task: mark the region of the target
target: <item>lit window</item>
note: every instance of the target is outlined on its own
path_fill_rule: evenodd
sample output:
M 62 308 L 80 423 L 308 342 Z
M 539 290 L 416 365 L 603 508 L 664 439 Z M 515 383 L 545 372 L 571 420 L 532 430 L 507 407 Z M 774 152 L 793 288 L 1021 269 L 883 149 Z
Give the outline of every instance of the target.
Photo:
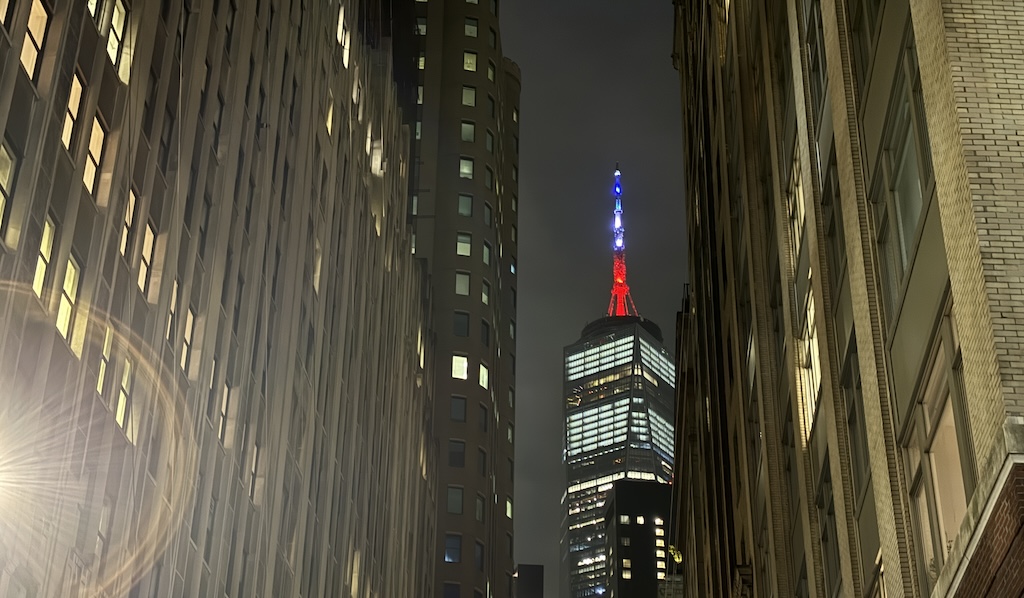
M 416 140 L 420 140 L 422 136 L 422 121 L 417 120 L 415 124 L 415 128 L 414 137 Z
M 96 389 L 98 394 L 103 394 L 104 390 L 106 374 L 108 369 L 111 356 L 112 342 L 112 330 L 110 326 L 106 326 L 103 340 L 97 377 L 97 384 Z
M 621 525 L 622 524 L 629 524 L 630 522 L 630 517 L 627 515 L 620 515 L 619 520 Z
M 138 277 L 138 287 L 144 294 L 149 292 L 150 275 L 154 256 L 155 244 L 155 231 L 152 223 L 147 223 L 144 233 L 144 237 Z
M 460 160 L 460 178 L 469 179 L 474 179 L 474 161 L 472 158 L 462 157 Z
M 343 47 L 343 65 L 347 68 L 349 64 L 351 33 L 347 26 L 345 18 L 345 2 L 339 3 L 339 12 L 336 37 L 338 43 Z
M 476 107 L 476 88 L 469 86 L 463 86 L 462 93 L 462 106 L 472 107 Z
M 657 574 L 657 579 L 661 580 L 666 579 L 666 575 L 665 572 L 661 571 L 658 571 Z
M 637 524 L 641 524 L 641 525 L 645 523 L 645 519 L 644 516 L 637 516 L 636 521 Z
M 228 431 L 229 418 L 230 396 L 230 388 L 226 382 L 222 391 L 219 414 L 218 439 L 225 445 Z
M 665 551 L 661 549 L 659 549 L 655 551 L 656 553 L 656 557 L 660 558 L 664 558 L 665 556 Z
M 487 69 L 487 77 L 489 81 L 494 82 L 496 77 L 496 68 L 493 62 L 489 61 Z
M 472 237 L 469 233 L 457 233 L 457 255 L 462 256 L 471 256 Z
M 313 284 L 315 292 L 319 292 L 322 262 L 322 248 L 319 239 L 315 239 L 314 242 Z
M 482 285 L 481 296 L 481 300 L 484 305 L 489 305 L 490 289 L 490 285 L 487 281 L 483 281 Z
M 514 256 L 511 258 L 510 265 L 510 273 L 514 275 L 516 274 L 516 260 Z
M 73 258 L 69 258 L 62 287 L 62 292 L 58 309 L 56 324 L 58 330 L 63 338 L 67 339 L 70 332 L 80 279 L 79 267 Z
M 512 121 L 518 123 L 519 118 L 519 115 L 518 108 L 513 108 Z
M 624 579 L 631 579 L 631 570 L 623 570 L 621 574 L 623 580 Z
M 456 272 L 455 277 L 455 291 L 457 295 L 468 296 L 470 289 L 470 273 Z
M 471 195 L 463 194 L 458 195 L 458 214 L 461 216 L 472 216 L 473 197 Z
M 33 290 L 38 297 L 42 296 L 43 287 L 45 283 L 51 259 L 55 234 L 54 225 L 51 219 L 47 217 L 44 223 L 33 281 Z
M 100 0 L 87 0 L 87 8 L 90 14 L 94 19 L 98 19 L 100 15 L 98 11 Z
M 483 245 L 483 253 L 482 255 L 484 265 L 490 265 L 491 259 L 491 247 L 486 241 Z
M 486 389 L 489 388 L 489 370 L 487 366 L 480 363 L 479 370 L 478 382 L 481 387 Z
M 465 51 L 464 54 L 464 71 L 475 72 L 477 69 L 477 55 L 475 52 Z
M 620 540 L 620 545 L 625 546 L 630 546 L 631 542 L 630 537 L 621 537 Z
M 89 141 L 88 152 L 83 175 L 83 180 L 90 194 L 94 192 L 95 184 L 98 178 L 99 168 L 103 153 L 105 141 L 106 132 L 101 121 L 96 117 L 93 124 Z
M 664 529 L 659 527 L 655 529 L 655 535 L 660 537 L 664 536 Z
M 424 17 L 417 17 L 416 30 L 417 35 L 424 36 L 427 34 L 427 19 Z
M 332 90 L 328 90 L 327 105 L 325 124 L 329 135 L 333 133 L 334 100 L 333 94 Z
M 178 281 L 176 277 L 172 283 L 172 291 L 170 300 L 169 313 L 166 330 L 166 337 L 169 341 L 174 330 L 179 290 L 178 292 Z
M 486 131 L 485 140 L 485 146 L 486 150 L 490 153 L 494 153 L 494 135 L 490 131 Z
M 450 563 L 457 563 L 461 562 L 461 546 L 462 540 L 461 536 L 454 534 L 445 534 L 445 546 L 444 561 Z
M 666 568 L 666 564 L 664 560 L 658 560 L 657 563 L 657 568 L 660 569 L 664 569 Z
M 514 429 L 513 424 L 509 423 L 507 429 L 507 440 L 509 443 L 513 443 L 514 437 Z
M 424 87 L 423 85 L 419 85 L 417 89 L 417 102 L 418 106 L 423 104 L 424 96 Z
M 186 316 L 183 343 L 180 359 L 180 366 L 182 370 L 187 371 L 190 359 L 190 356 L 193 343 L 193 338 L 195 327 L 195 314 L 191 306 L 187 309 Z
M 470 121 L 462 121 L 461 126 L 461 140 L 465 142 L 475 142 L 475 124 Z
M 468 379 L 468 359 L 466 356 L 458 355 L 453 355 L 452 360 L 452 377 L 455 379 L 459 379 L 464 380 Z
M 622 568 L 627 569 L 631 568 L 631 559 L 622 559 Z
M 475 18 L 468 18 L 468 16 L 465 20 L 465 24 L 464 28 L 465 32 L 465 36 L 474 38 L 478 36 L 478 20 Z
M 129 245 L 133 224 L 136 206 L 136 196 L 134 188 L 130 188 L 129 191 L 123 219 L 123 226 L 120 243 L 120 251 L 121 255 L 127 257 Z
M 123 47 L 127 22 L 127 12 L 123 0 L 115 0 L 107 43 L 107 51 L 111 62 L 120 73 L 127 73 L 125 69 L 120 67 L 125 66 L 130 67 L 130 54 L 125 52 Z M 127 60 L 124 66 L 121 64 L 123 55 Z M 126 76 L 121 80 L 127 80 Z
M 20 58 L 23 66 L 34 82 L 37 74 L 38 58 L 44 44 L 48 28 L 50 16 L 41 0 L 33 0 L 29 15 L 28 24 L 25 38 L 22 46 Z
M 62 134 L 62 141 L 66 149 L 70 150 L 75 126 L 78 116 L 81 104 L 81 100 L 84 86 L 80 74 L 76 72 L 71 82 L 71 87 L 67 104 L 63 129 Z
M 0 223 L 2 223 L 7 204 L 13 190 L 13 186 L 17 165 L 15 157 L 9 147 L 5 144 L 0 144 Z
M 417 63 L 418 65 L 418 69 L 420 70 L 424 70 L 425 68 L 425 54 L 422 50 L 419 54 Z
M 509 496 L 506 499 L 506 516 L 509 520 L 513 518 L 513 511 L 512 500 Z
M 125 429 L 131 415 L 131 399 L 133 380 L 133 374 L 132 363 L 130 359 L 126 357 L 124 361 L 124 365 L 116 403 L 115 416 L 115 421 L 120 428 Z

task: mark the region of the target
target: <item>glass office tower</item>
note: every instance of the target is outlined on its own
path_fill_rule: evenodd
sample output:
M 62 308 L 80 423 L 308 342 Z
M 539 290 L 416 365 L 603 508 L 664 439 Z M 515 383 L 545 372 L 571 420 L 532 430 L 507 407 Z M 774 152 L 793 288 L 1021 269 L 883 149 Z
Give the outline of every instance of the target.
M 605 594 L 606 549 L 603 517 L 606 495 L 616 479 L 652 480 L 664 483 L 671 482 L 674 450 L 674 397 L 675 369 L 672 358 L 663 347 L 663 338 L 657 325 L 638 316 L 608 316 L 589 324 L 583 329 L 580 340 L 565 348 L 564 406 L 565 428 L 563 455 L 567 476 L 567 489 L 562 499 L 565 516 L 562 540 L 563 571 L 567 574 L 569 596 L 575 598 Z

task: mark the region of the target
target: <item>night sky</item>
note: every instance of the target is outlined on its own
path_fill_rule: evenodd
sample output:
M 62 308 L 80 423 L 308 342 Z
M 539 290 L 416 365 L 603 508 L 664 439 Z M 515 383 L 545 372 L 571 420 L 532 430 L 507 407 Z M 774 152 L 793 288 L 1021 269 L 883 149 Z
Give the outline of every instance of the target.
M 561 512 L 559 501 L 564 488 L 561 443 L 562 347 L 577 340 L 585 323 L 604 316 L 610 296 L 612 261 L 612 185 L 615 162 L 621 165 L 628 280 L 638 311 L 661 326 L 670 353 L 673 349 L 675 317 L 688 276 L 686 248 L 678 74 L 671 65 L 673 8 L 671 0 L 514 0 L 502 3 L 502 51 L 522 67 L 520 152 L 517 389 L 516 486 L 516 561 L 545 565 L 545 596 L 558 597 Z

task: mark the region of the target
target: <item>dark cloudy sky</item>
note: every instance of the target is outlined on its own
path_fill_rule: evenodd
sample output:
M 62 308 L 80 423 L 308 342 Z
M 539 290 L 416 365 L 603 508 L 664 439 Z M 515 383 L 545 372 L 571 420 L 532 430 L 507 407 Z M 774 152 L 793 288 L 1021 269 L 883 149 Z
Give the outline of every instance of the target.
M 516 561 L 545 565 L 546 596 L 558 598 L 560 517 L 559 501 L 564 488 L 561 443 L 562 348 L 576 340 L 585 324 L 604 315 L 610 297 L 611 267 L 612 172 L 617 161 L 623 174 L 628 280 L 638 311 L 661 326 L 671 352 L 675 319 L 687 273 L 678 75 L 672 64 L 672 0 L 508 0 L 501 5 L 503 51 L 522 67 L 519 228 L 520 233 L 517 371 Z

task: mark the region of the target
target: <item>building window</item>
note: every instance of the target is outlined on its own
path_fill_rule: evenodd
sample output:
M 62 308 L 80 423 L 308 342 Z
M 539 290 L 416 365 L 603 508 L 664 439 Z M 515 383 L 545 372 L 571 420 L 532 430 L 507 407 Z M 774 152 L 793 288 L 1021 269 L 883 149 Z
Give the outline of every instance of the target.
M 112 328 L 108 325 L 104 327 L 104 339 L 101 348 L 101 352 L 97 376 L 97 381 L 96 390 L 98 394 L 103 395 L 105 391 L 106 374 L 109 368 L 112 346 Z
M 484 224 L 487 228 L 491 228 L 493 221 L 493 212 L 492 208 L 490 204 L 485 202 L 484 206 L 483 215 L 483 220 Z
M 478 423 L 480 432 L 485 434 L 488 430 L 488 423 L 489 413 L 488 408 L 483 404 L 479 404 Z
M 513 108 L 512 118 L 513 122 L 518 123 L 519 119 L 519 112 L 517 107 Z
M 480 364 L 479 369 L 478 383 L 482 388 L 487 389 L 489 388 L 489 370 L 487 366 L 483 364 Z
M 509 325 L 509 330 L 510 338 L 515 341 L 516 335 L 516 324 L 514 320 L 510 320 Z
M 469 314 L 464 312 L 454 312 L 453 317 L 453 334 L 458 337 L 469 337 Z
M 464 28 L 465 36 L 470 37 L 476 38 L 478 35 L 478 20 L 475 18 L 466 17 Z
M 470 233 L 457 233 L 457 255 L 462 256 L 471 256 L 472 238 Z
M 108 33 L 107 46 L 107 52 L 112 64 L 118 72 L 125 72 L 120 68 L 122 56 L 125 54 L 124 49 L 124 44 L 125 34 L 128 18 L 127 12 L 123 0 L 115 0 L 111 20 L 110 28 Z M 126 65 L 130 67 L 130 57 Z
M 496 68 L 494 62 L 488 61 L 487 73 L 487 77 L 489 81 L 494 82 L 496 77 Z
M 481 448 L 478 448 L 478 470 L 480 477 L 487 477 L 488 470 L 487 459 L 487 454 L 485 450 Z
M 966 417 L 962 407 L 962 389 L 955 381 L 960 379 L 960 356 L 947 311 L 940 326 L 938 342 L 925 378 L 923 392 L 912 413 L 911 433 L 906 452 L 910 464 L 911 498 L 915 513 L 920 550 L 918 566 L 931 591 L 957 536 L 973 489 L 971 469 L 972 458 L 968 456 L 970 443 L 962 422 Z
M 126 430 L 131 417 L 133 376 L 134 376 L 132 360 L 125 357 L 115 410 L 115 421 L 122 430 Z
M 417 102 L 418 106 L 423 104 L 424 96 L 424 86 L 420 84 L 417 88 Z
M 477 522 L 483 522 L 484 518 L 485 506 L 485 500 L 483 496 L 478 494 L 476 498 L 475 511 L 475 517 Z
M 63 283 L 61 296 L 57 315 L 56 326 L 62 337 L 68 340 L 73 320 L 74 310 L 77 299 L 80 277 L 79 267 L 73 257 L 68 260 Z
M 487 281 L 483 281 L 481 291 L 481 300 L 484 305 L 488 305 L 490 297 L 490 285 Z
M 495 118 L 496 114 L 496 102 L 493 96 L 488 95 L 488 113 L 491 118 Z
M 191 354 L 191 350 L 193 346 L 193 339 L 195 328 L 195 312 L 190 304 L 186 314 L 185 324 L 182 349 L 180 357 L 180 366 L 182 370 L 187 372 L 190 361 Z
M 465 466 L 465 442 L 457 440 L 449 440 L 448 445 L 448 465 L 451 467 L 461 468 Z
M 470 291 L 470 274 L 463 272 L 455 272 L 455 291 L 456 295 L 464 296 L 468 296 Z
M 451 421 L 462 422 L 466 422 L 466 398 L 452 395 L 450 403 L 450 417 Z
M 824 570 L 826 596 L 833 596 L 838 595 L 841 583 L 840 554 L 837 535 L 837 527 L 829 461 L 826 455 L 822 469 L 817 496 L 817 508 L 818 512 L 820 541 Z
M 461 355 L 453 355 L 452 360 L 452 378 L 457 379 L 464 380 L 468 379 L 468 357 Z
M 485 347 L 489 347 L 490 333 L 490 327 L 489 323 L 485 320 L 481 320 L 481 344 Z
M 418 17 L 416 24 L 416 34 L 424 37 L 427 33 L 427 21 L 426 17 Z
M 496 32 L 493 28 L 489 29 L 488 40 L 488 44 L 490 48 L 495 49 L 496 47 L 497 36 Z
M 444 561 L 450 563 L 457 563 L 461 562 L 461 552 L 462 536 L 455 534 L 445 534 L 445 546 Z
M 486 265 L 490 265 L 491 261 L 491 248 L 490 244 L 485 241 L 483 245 L 482 256 L 483 263 Z
M 933 180 L 929 156 L 931 152 L 925 122 L 919 69 L 917 63 L 916 48 L 911 35 L 904 52 L 893 93 L 893 109 L 887 117 L 887 132 L 881 170 L 872 196 L 876 226 L 876 242 L 879 248 L 879 262 L 884 291 L 883 298 L 887 316 L 893 317 L 900 296 L 906 267 L 915 251 L 917 233 L 926 197 L 930 197 Z
M 463 86 L 462 91 L 462 105 L 468 107 L 476 107 L 476 88 L 469 86 Z
M 64 125 L 62 132 L 62 140 L 64 147 L 70 151 L 75 127 L 80 109 L 84 85 L 80 74 L 76 71 L 72 79 L 70 91 L 65 113 Z
M 471 121 L 461 121 L 461 140 L 464 142 L 475 142 L 475 124 Z
M 488 152 L 494 154 L 494 135 L 488 130 L 485 135 L 485 147 Z
M 447 491 L 447 512 L 451 514 L 457 514 L 461 515 L 463 512 L 463 502 L 464 488 L 457 486 L 448 486 Z
M 229 384 L 225 383 L 222 390 L 220 404 L 218 423 L 218 438 L 222 445 L 226 445 L 227 443 L 229 429 L 230 399 L 230 389 Z
M 419 71 L 420 70 L 425 70 L 425 53 L 421 50 L 418 57 L 418 62 L 417 62 Z
M 505 513 L 507 518 L 511 520 L 513 517 L 513 513 L 512 498 L 507 496 L 506 501 L 506 506 Z
M 853 0 L 847 4 L 848 15 L 851 26 L 853 45 L 853 61 L 857 78 L 858 87 L 862 89 L 866 81 L 873 51 L 873 44 L 876 36 L 882 0 Z
M 21 51 L 20 60 L 31 80 L 35 81 L 38 74 L 38 58 L 43 47 L 48 30 L 50 16 L 48 11 L 41 0 L 33 0 L 30 10 L 26 34 Z M 10 11 L 9 7 L 5 7 L 4 13 Z
M 826 59 L 824 45 L 825 41 L 822 20 L 820 0 L 810 0 L 804 3 L 804 12 L 806 39 L 808 54 L 809 71 L 808 76 L 810 87 L 813 111 L 816 115 L 820 113 L 822 108 L 827 81 Z
M 801 385 L 801 394 L 804 413 L 804 434 L 809 435 L 815 420 L 817 407 L 819 402 L 821 379 L 820 352 L 817 334 L 815 300 L 812 285 L 811 274 L 809 273 L 803 325 L 799 342 L 799 356 L 801 369 L 798 374 Z
M 17 160 L 11 148 L 5 142 L 0 145 L 0 226 L 4 222 L 7 206 L 13 193 L 15 177 L 17 170 Z
M 868 437 L 865 424 L 862 388 L 858 357 L 855 351 L 856 343 L 856 337 L 851 335 L 851 346 L 842 380 L 842 391 L 846 404 L 849 435 L 851 468 L 854 490 L 855 504 L 860 504 L 861 497 L 866 488 L 870 475 L 870 465 L 868 449 Z
M 464 70 L 468 72 L 475 72 L 477 69 L 477 60 L 478 58 L 475 52 L 468 51 L 464 51 L 464 60 L 463 62 Z
M 460 157 L 460 178 L 467 179 L 474 179 L 474 159 L 466 157 Z
M 55 227 L 51 218 L 47 217 L 44 222 L 43 228 L 33 281 L 33 290 L 37 297 L 41 298 L 51 261 L 55 234 Z
M 95 184 L 98 178 L 100 164 L 103 154 L 105 143 L 106 131 L 98 116 L 94 120 L 93 126 L 91 130 L 87 156 L 83 176 L 83 180 L 90 194 L 94 193 Z
M 139 269 L 138 282 L 139 289 L 144 293 L 148 295 L 155 249 L 156 234 L 152 223 L 147 223 L 144 233 L 142 252 Z
M 484 546 L 481 542 L 477 541 L 475 544 L 474 553 L 474 559 L 477 570 L 482 572 L 484 569 Z
M 461 216 L 472 216 L 473 208 L 473 199 L 472 195 L 464 194 L 459 194 L 458 199 L 458 214 Z
M 494 190 L 494 172 L 489 166 L 485 168 L 485 187 L 489 190 Z
M 128 257 L 128 251 L 132 233 L 136 206 L 136 194 L 134 188 L 129 189 L 123 220 L 123 225 L 120 243 L 120 252 L 123 257 Z
M 832 151 L 823 179 L 821 198 L 828 262 L 829 278 L 834 293 L 840 288 L 843 274 L 845 270 L 846 260 L 845 238 L 843 226 L 843 218 L 840 199 L 841 195 L 835 154 Z

